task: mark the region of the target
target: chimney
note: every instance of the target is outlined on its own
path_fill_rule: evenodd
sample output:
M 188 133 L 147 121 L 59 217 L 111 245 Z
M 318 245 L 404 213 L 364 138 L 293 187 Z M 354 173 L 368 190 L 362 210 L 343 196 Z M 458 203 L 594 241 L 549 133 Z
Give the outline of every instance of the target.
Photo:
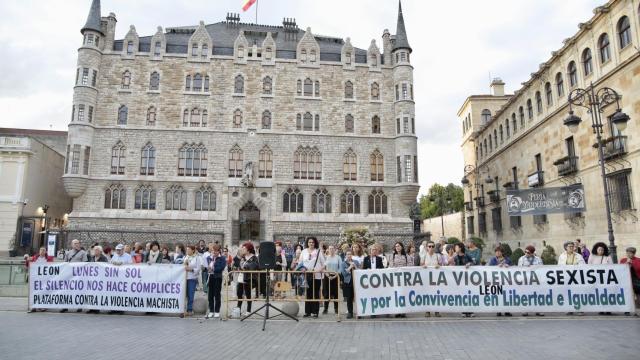
M 505 94 L 504 89 L 505 83 L 499 78 L 494 78 L 491 83 L 490 85 L 491 93 L 492 96 L 504 96 Z

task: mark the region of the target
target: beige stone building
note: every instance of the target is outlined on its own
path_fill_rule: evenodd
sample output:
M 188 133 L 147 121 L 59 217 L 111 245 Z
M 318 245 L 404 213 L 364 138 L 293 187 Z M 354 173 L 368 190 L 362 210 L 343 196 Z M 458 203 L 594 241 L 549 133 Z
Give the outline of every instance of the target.
M 484 237 L 489 245 L 506 241 L 513 248 L 534 244 L 538 250 L 547 243 L 559 250 L 564 241 L 581 238 L 590 246 L 597 241 L 608 243 L 604 188 L 599 165 L 596 138 L 591 127 L 591 115 L 581 107 L 573 107 L 574 112 L 583 120 L 575 134 L 563 122 L 569 111 L 568 96 L 574 89 L 592 86 L 597 90 L 608 86 L 621 94 L 620 109 L 631 117 L 626 128 L 620 133 L 609 119 L 617 109 L 616 103 L 603 107 L 605 165 L 607 184 L 619 257 L 626 246 L 640 246 L 637 205 L 639 201 L 640 181 L 640 50 L 640 0 L 612 0 L 594 10 L 594 17 L 579 25 L 578 32 L 564 41 L 564 46 L 551 54 L 521 87 L 511 95 L 504 94 L 504 83 L 498 79 L 492 81 L 492 94 L 468 96 L 458 113 L 463 132 L 462 149 L 467 170 L 476 169 L 466 174 L 465 201 L 466 233 Z M 505 190 L 509 188 L 558 187 L 582 183 L 586 194 L 586 212 L 575 214 L 555 214 L 536 216 L 508 217 L 505 204 Z
M 44 229 L 61 230 L 65 224 L 65 215 L 71 211 L 71 199 L 64 190 L 61 179 L 65 162 L 64 151 L 68 133 L 61 131 L 35 130 L 0 128 L 0 255 L 6 255 L 11 250 L 17 250 L 21 253 L 35 250 L 44 244 Z
M 412 232 L 409 210 L 418 193 L 417 160 L 411 55 L 401 8 L 398 15 L 396 35 L 383 31 L 381 49 L 374 39 L 366 50 L 354 47 L 348 39 L 313 34 L 310 28 L 300 30 L 294 19 L 285 19 L 279 26 L 239 23 L 239 15 L 229 14 L 225 21 L 157 30 L 153 36 L 139 36 L 132 25 L 124 39 L 115 40 L 116 15 L 101 17 L 99 1 L 93 0 L 78 53 L 77 72 L 63 180 L 67 192 L 73 199 L 70 229 L 176 232 L 200 231 L 220 235 L 228 244 L 244 240 L 271 239 L 281 233 L 303 233 L 336 232 L 353 225 L 364 225 L 376 232 Z

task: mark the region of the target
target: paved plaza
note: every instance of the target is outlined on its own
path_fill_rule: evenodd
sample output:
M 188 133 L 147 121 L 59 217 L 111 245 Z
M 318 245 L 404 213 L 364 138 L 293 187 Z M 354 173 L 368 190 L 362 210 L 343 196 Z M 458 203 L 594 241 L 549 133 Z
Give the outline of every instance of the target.
M 0 358 L 9 359 L 162 359 L 176 356 L 180 358 L 259 359 L 515 359 L 637 359 L 640 351 L 640 319 L 636 317 L 616 316 L 552 317 L 538 318 L 528 317 L 499 318 L 485 316 L 469 319 L 450 316 L 438 319 L 418 317 L 406 319 L 382 319 L 335 322 L 333 317 L 296 322 L 280 320 L 269 321 L 265 332 L 261 331 L 262 322 L 255 320 L 243 322 L 236 320 L 223 321 L 198 318 L 183 319 L 165 316 L 87 314 L 44 312 L 28 314 L 24 312 L 24 299 L 2 298 L 0 302 Z

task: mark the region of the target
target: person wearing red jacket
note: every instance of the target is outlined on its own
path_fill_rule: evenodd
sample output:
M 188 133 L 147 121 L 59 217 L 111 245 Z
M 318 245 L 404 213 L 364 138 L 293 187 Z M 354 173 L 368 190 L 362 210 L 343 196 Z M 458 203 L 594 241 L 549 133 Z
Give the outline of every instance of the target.
M 36 263 L 43 262 L 53 262 L 54 259 L 53 256 L 49 256 L 45 247 L 41 247 L 38 254 L 36 254 L 31 257 L 30 258 L 28 254 L 25 254 L 24 259 L 25 259 L 27 268 L 28 268 L 30 263 L 32 262 Z
M 636 257 L 636 247 L 630 247 L 626 249 L 626 257 L 620 260 L 620 264 L 628 264 L 631 274 L 633 290 L 634 290 L 636 298 L 636 308 L 640 308 L 640 258 Z M 630 315 L 629 312 L 625 314 Z

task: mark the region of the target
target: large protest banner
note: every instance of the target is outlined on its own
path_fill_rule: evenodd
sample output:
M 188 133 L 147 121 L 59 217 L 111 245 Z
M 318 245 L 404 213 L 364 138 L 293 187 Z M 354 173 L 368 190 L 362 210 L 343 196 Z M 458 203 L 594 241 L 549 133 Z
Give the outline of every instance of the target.
M 186 274 L 184 266 L 163 264 L 145 265 L 128 265 L 116 266 L 105 263 L 32 263 L 30 267 L 29 288 L 29 307 L 37 309 L 85 309 L 169 313 L 180 313 L 184 310 Z
M 579 311 L 608 312 L 633 312 L 635 307 L 629 267 L 624 265 L 587 265 L 583 266 L 549 266 L 500 268 L 487 266 L 426 268 L 413 267 L 373 270 L 356 270 L 354 277 L 355 298 L 358 316 L 434 311 L 443 312 L 571 312 Z

